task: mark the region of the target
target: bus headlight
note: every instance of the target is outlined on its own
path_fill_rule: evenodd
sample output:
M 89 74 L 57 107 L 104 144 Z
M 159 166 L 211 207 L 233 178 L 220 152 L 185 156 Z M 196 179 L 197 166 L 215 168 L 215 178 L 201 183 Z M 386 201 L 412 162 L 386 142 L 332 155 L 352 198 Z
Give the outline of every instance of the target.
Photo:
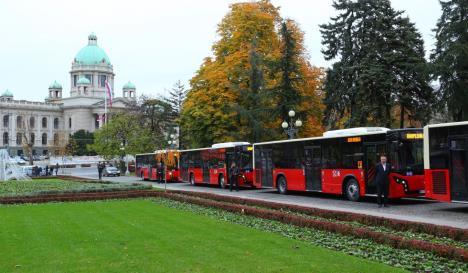
M 395 180 L 397 184 L 399 184 L 403 185 L 405 193 L 406 192 L 408 191 L 408 182 L 406 180 L 399 178 L 395 177 Z

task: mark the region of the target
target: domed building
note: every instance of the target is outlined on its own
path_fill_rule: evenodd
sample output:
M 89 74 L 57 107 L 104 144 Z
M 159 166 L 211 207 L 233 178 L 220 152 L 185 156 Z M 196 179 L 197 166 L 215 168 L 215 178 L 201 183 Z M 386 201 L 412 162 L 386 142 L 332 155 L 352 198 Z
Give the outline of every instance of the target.
M 136 86 L 129 81 L 122 87 L 122 97 L 115 97 L 114 88 L 114 80 L 115 74 L 110 59 L 104 50 L 98 46 L 96 34 L 92 33 L 88 37 L 88 43 L 76 55 L 72 61 L 70 73 L 70 97 L 63 97 L 63 87 L 59 82 L 53 81 L 48 88 L 48 94 L 44 102 L 39 102 L 24 100 L 15 100 L 11 91 L 7 90 L 0 95 L 0 148 L 8 148 L 10 155 L 20 155 L 24 154 L 25 143 L 33 143 L 32 153 L 38 155 L 59 154 L 63 147 L 68 141 L 68 136 L 79 130 L 93 132 L 104 124 L 106 109 L 110 112 L 123 111 L 128 108 L 136 98 Z M 111 89 L 112 109 L 110 107 L 107 86 Z

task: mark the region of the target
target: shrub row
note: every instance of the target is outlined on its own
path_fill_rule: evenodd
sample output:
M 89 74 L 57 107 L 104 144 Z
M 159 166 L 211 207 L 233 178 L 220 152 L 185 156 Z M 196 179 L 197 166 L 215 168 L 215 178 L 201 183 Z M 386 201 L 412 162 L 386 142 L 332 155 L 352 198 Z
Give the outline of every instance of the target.
M 12 204 L 35 203 L 58 202 L 81 201 L 97 200 L 131 198 L 150 197 L 154 196 L 154 191 L 150 190 L 128 190 L 124 191 L 120 190 L 114 191 L 85 192 L 68 193 L 58 194 L 47 194 L 36 196 L 7 197 L 0 198 L 0 204 Z
M 418 222 L 393 219 L 369 215 L 323 209 L 307 207 L 297 205 L 283 204 L 274 202 L 219 195 L 210 193 L 179 191 L 172 191 L 170 192 L 215 200 L 217 201 L 263 207 L 277 210 L 281 209 L 290 211 L 324 218 L 350 222 L 353 221 L 366 225 L 375 226 L 384 226 L 399 231 L 410 231 L 429 234 L 439 237 L 446 237 L 457 241 L 468 242 L 468 230 L 464 229 Z
M 154 195 L 167 198 L 178 201 L 192 203 L 200 206 L 217 208 L 236 213 L 240 213 L 265 219 L 278 221 L 284 223 L 307 228 L 311 228 L 352 236 L 359 238 L 370 239 L 377 243 L 388 245 L 395 248 L 420 250 L 430 252 L 442 257 L 459 260 L 464 262 L 468 262 L 468 250 L 456 247 L 418 240 L 408 239 L 395 235 L 373 231 L 367 228 L 359 227 L 355 227 L 338 223 L 317 220 L 290 214 L 284 212 L 251 207 L 239 204 L 230 204 L 223 202 L 198 198 L 190 196 L 186 194 L 155 192 Z

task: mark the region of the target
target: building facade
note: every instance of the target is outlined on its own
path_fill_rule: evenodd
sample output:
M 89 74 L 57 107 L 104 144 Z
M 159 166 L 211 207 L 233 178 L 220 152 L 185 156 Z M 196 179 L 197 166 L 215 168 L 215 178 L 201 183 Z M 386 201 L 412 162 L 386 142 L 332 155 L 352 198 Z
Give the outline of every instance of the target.
M 8 149 L 10 155 L 24 155 L 30 150 L 33 155 L 59 155 L 68 141 L 69 135 L 79 130 L 93 132 L 104 124 L 105 119 L 106 97 L 107 92 L 106 83 L 110 86 L 112 93 L 112 111 L 122 111 L 128 108 L 136 98 L 136 86 L 129 81 L 122 88 L 121 97 L 114 97 L 114 80 L 115 74 L 110 60 L 104 50 L 97 45 L 97 37 L 93 33 L 88 36 L 88 44 L 80 50 L 73 60 L 70 72 L 70 97 L 63 97 L 63 89 L 61 84 L 55 81 L 48 87 L 48 95 L 43 102 L 23 100 L 16 100 L 11 92 L 7 90 L 0 95 L 0 147 Z

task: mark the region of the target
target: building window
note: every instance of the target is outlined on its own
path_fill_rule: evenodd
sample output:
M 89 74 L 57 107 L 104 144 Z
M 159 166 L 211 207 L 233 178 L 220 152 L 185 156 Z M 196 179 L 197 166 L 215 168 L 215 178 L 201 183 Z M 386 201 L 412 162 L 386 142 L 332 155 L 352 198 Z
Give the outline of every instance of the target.
M 22 116 L 17 116 L 16 125 L 17 128 L 23 128 L 23 120 Z
M 30 121 L 29 122 L 30 128 L 34 128 L 35 126 L 35 118 L 34 117 L 30 117 Z
M 21 145 L 22 143 L 22 135 L 21 133 L 17 133 L 16 139 L 16 143 L 17 145 Z
M 98 114 L 94 114 L 94 121 L 95 129 L 99 129 L 99 121 L 100 119 Z
M 72 126 L 72 119 L 70 116 L 69 121 L 69 127 L 71 130 Z
M 3 135 L 3 144 L 4 146 L 9 145 L 9 137 L 8 132 L 4 132 Z
M 58 129 L 59 127 L 59 120 L 60 119 L 56 118 L 54 120 L 54 129 Z
M 48 134 L 44 133 L 42 135 L 42 145 L 47 145 L 47 135 Z
M 99 78 L 99 86 L 101 87 L 105 87 L 105 82 L 107 78 L 107 76 L 105 75 L 100 75 Z
M 59 95 L 59 91 L 55 91 L 55 98 L 59 98 L 60 96 Z
M 78 75 L 74 75 L 73 78 L 73 86 L 77 87 L 75 86 L 77 86 Z
M 87 78 L 90 82 L 92 86 L 93 84 L 93 79 L 92 74 L 85 74 L 85 78 Z
M 54 140 L 54 145 L 57 146 L 59 145 L 59 137 L 57 133 L 55 133 L 54 135 L 54 139 L 53 142 Z
M 43 150 L 42 154 L 45 156 L 49 155 L 48 154 L 48 150 Z
M 35 140 L 35 135 L 36 134 L 32 133 L 30 135 L 30 144 L 33 144 L 34 146 Z
M 47 128 L 47 119 L 48 118 L 44 117 L 42 119 L 42 128 Z
M 3 118 L 3 127 L 8 128 L 9 126 L 9 115 L 4 115 Z

